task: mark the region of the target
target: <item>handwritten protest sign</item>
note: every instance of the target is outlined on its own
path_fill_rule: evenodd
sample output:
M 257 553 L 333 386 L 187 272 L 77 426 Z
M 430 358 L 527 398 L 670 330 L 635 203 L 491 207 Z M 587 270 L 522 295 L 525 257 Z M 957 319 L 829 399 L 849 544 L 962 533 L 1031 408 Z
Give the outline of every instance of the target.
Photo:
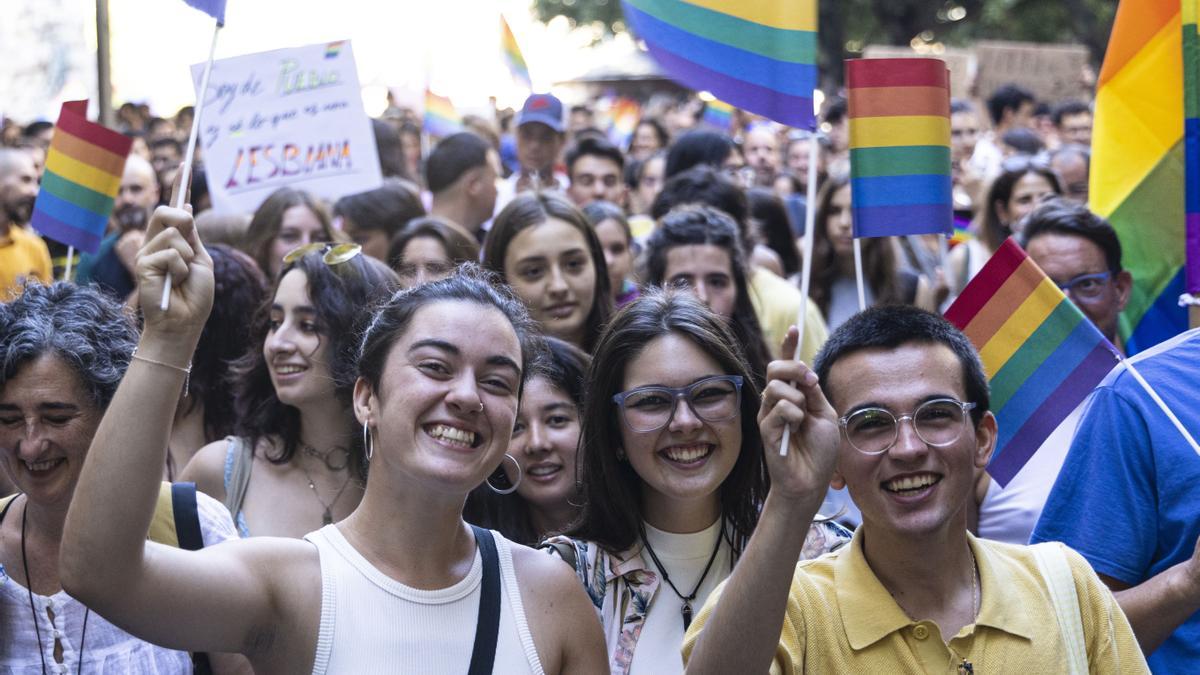
M 363 108 L 353 54 L 348 40 L 252 54 L 214 62 L 201 122 L 200 141 L 213 209 L 219 213 L 252 212 L 276 189 L 286 186 L 307 190 L 327 200 L 379 187 L 382 178 L 371 123 Z M 197 89 L 203 67 L 201 63 L 192 67 Z

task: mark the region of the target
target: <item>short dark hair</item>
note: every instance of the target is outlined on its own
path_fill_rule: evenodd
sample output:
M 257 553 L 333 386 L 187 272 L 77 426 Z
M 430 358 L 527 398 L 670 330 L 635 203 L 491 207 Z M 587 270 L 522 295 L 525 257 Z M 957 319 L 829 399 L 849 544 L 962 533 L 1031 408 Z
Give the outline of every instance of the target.
M 834 95 L 829 98 L 823 116 L 824 121 L 832 125 L 840 123 L 848 115 L 848 100 L 841 96 Z
M 1086 103 L 1077 99 L 1068 99 L 1058 103 L 1052 108 L 1051 115 L 1053 123 L 1056 127 L 1061 127 L 1063 118 L 1068 115 L 1074 115 L 1084 113 L 1092 114 L 1091 107 Z
M 651 289 L 617 313 L 599 341 L 587 377 L 589 388 L 585 403 L 576 472 L 581 488 L 582 513 L 567 533 L 573 537 L 593 541 L 609 552 L 618 553 L 630 549 L 642 533 L 643 513 L 640 477 L 630 463 L 619 458 L 621 416 L 612 397 L 621 390 L 628 366 L 652 340 L 667 335 L 680 335 L 703 349 L 726 373 L 743 376 L 740 406 L 742 444 L 734 466 L 718 490 L 722 518 L 728 526 L 734 553 L 741 553 L 757 523 L 759 512 L 770 487 L 757 419 L 760 390 L 749 373 L 743 353 L 727 322 L 699 302 L 691 293 L 665 289 Z
M 25 138 L 31 138 L 35 137 L 47 129 L 51 128 L 54 126 L 51 122 L 43 120 L 39 120 L 26 125 L 22 131 L 22 136 Z
M 699 165 L 705 165 L 720 168 L 734 150 L 734 142 L 726 135 L 710 131 L 694 130 L 685 133 L 675 140 L 668 149 L 664 173 L 664 178 L 668 179 L 676 175 Z
M 950 108 L 951 115 L 956 114 L 970 112 L 975 112 L 975 106 L 971 101 L 959 98 L 952 98 Z
M 25 284 L 22 294 L 0 305 L 0 390 L 25 366 L 45 354 L 52 353 L 69 366 L 77 375 L 91 402 L 102 412 L 109 405 L 126 370 L 139 337 L 138 330 L 123 304 L 95 286 L 60 282 L 47 286 L 34 282 Z
M 568 176 L 573 179 L 575 164 L 582 158 L 588 156 L 594 156 L 611 161 L 617 166 L 619 172 L 623 171 L 625 164 L 624 156 L 617 148 L 605 140 L 588 136 L 581 138 L 568 152 L 565 158 Z
M 714 207 L 730 216 L 734 220 L 744 246 L 747 242 L 746 224 L 749 212 L 749 206 L 744 190 L 719 170 L 711 166 L 701 165 L 692 168 L 667 180 L 651 206 L 651 216 L 656 220 L 661 218 L 676 207 L 688 204 L 703 204 Z
M 1026 127 L 1015 127 L 1008 130 L 1002 135 L 1001 140 L 1003 144 L 1013 148 L 1020 154 L 1033 156 L 1041 152 L 1044 146 L 1042 141 L 1038 135 L 1033 130 Z
M 1006 110 L 1018 111 L 1025 102 L 1035 103 L 1035 97 L 1031 91 L 1014 83 L 1007 83 L 997 87 L 987 101 L 988 111 L 994 125 L 998 125 L 1002 120 Z
M 172 137 L 167 136 L 165 137 L 160 137 L 150 142 L 149 147 L 152 151 L 161 147 L 172 147 L 181 157 L 183 154 L 183 143 Z
M 965 393 L 968 401 L 976 404 L 970 415 L 977 426 L 989 408 L 990 402 L 988 381 L 978 352 L 967 336 L 942 316 L 908 305 L 892 304 L 872 307 L 855 315 L 833 331 L 815 359 L 814 368 L 826 397 L 833 399 L 829 375 L 834 364 L 842 358 L 865 349 L 894 349 L 909 343 L 928 343 L 945 345 L 954 353 L 961 364 Z
M 344 196 L 336 202 L 333 211 L 335 217 L 341 217 L 350 220 L 356 228 L 367 230 L 377 230 L 385 232 L 389 239 L 409 221 L 426 213 L 419 194 L 399 179 L 386 179 L 381 187 L 352 195 Z
M 491 148 L 490 144 L 480 136 L 472 132 L 459 132 L 446 137 L 437 143 L 426 161 L 426 182 L 430 191 L 434 193 L 442 192 L 454 184 L 469 170 L 486 165 L 488 152 Z
M 1027 216 L 1021 238 L 1023 247 L 1028 247 L 1029 242 L 1039 236 L 1046 234 L 1057 234 L 1080 237 L 1092 242 L 1103 252 L 1109 272 L 1118 273 L 1122 271 L 1122 250 L 1120 241 L 1115 230 L 1107 220 L 1092 212 L 1086 206 L 1067 200 L 1055 198 L 1045 202 Z
M 672 249 L 690 245 L 712 245 L 725 250 L 729 258 L 732 275 L 736 290 L 733 314 L 728 321 L 738 342 L 743 348 L 749 361 L 749 370 L 760 387 L 765 385 L 766 367 L 770 358 L 750 295 L 749 280 L 749 266 L 733 219 L 721 211 L 706 205 L 694 204 L 677 207 L 662 218 L 660 225 L 651 235 L 646 243 L 645 260 L 645 282 L 650 285 L 666 286 L 667 256 Z
M 348 411 L 351 407 L 356 368 L 355 359 L 359 335 L 372 307 L 390 294 L 398 285 L 398 278 L 386 265 L 362 253 L 334 266 L 323 261 L 324 251 L 317 250 L 283 266 L 266 299 L 253 319 L 251 346 L 234 366 L 235 406 L 243 414 L 237 425 L 238 434 L 249 439 L 253 448 L 259 439 L 269 435 L 277 435 L 282 443 L 275 453 L 266 455 L 267 460 L 277 464 L 287 463 L 294 455 L 300 443 L 299 410 L 280 401 L 275 391 L 262 347 L 270 328 L 270 310 L 280 282 L 292 270 L 302 271 L 306 276 L 309 297 L 316 313 L 317 331 L 322 340 L 329 340 L 328 366 L 334 385 L 334 399 Z M 366 467 L 362 436 L 351 429 L 351 470 L 362 477 Z

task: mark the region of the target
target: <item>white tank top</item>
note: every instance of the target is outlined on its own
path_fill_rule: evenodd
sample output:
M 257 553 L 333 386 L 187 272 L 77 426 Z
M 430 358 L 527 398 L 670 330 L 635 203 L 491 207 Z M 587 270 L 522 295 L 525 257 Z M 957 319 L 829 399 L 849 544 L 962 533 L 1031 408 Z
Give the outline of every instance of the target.
M 334 524 L 305 536 L 319 551 L 322 579 L 321 619 L 313 670 L 314 675 L 353 673 L 360 675 L 407 673 L 462 675 L 468 672 L 476 629 L 482 585 L 482 557 L 477 551 L 468 575 L 450 587 L 434 590 L 415 589 L 399 583 L 376 569 L 348 542 Z M 529 630 L 512 564 L 510 542 L 493 531 L 500 565 L 501 607 L 494 668 L 497 673 L 544 673 Z

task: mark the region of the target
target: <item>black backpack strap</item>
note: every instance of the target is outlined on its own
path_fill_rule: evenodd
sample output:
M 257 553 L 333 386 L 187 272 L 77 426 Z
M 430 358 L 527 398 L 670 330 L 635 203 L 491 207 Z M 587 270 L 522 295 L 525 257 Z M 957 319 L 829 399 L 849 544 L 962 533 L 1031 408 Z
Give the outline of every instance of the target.
M 468 675 L 485 675 L 493 672 L 501 608 L 499 559 L 496 546 L 492 533 L 488 530 L 472 525 L 477 545 L 480 551 L 483 565 L 481 587 L 481 594 L 475 639 L 471 657 Z
M 204 547 L 199 519 L 196 490 L 195 484 L 190 482 L 172 483 L 172 507 L 179 548 L 192 551 L 198 550 Z

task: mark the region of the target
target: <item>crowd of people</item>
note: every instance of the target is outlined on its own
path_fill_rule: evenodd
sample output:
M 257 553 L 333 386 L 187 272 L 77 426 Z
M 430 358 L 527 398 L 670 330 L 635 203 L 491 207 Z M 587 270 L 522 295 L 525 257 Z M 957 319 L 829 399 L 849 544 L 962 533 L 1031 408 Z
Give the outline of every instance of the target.
M 514 115 L 466 119 L 466 130 L 428 143 L 413 114 L 394 110 L 373 122 L 384 184 L 327 202 L 297 186 L 279 187 L 251 214 L 214 211 L 198 163 L 187 209 L 171 208 L 192 110 L 162 119 L 131 103 L 120 108 L 120 129 L 135 140 L 99 251 L 77 257 L 28 227 L 54 125 L 5 122 L 0 140 L 0 673 L 714 672 L 1190 672 L 1200 661 L 1200 459 L 1120 366 L 1051 434 L 1026 467 L 1002 488 L 985 471 L 999 434 L 979 353 L 940 313 L 1011 236 L 1118 349 L 1118 318 L 1133 290 L 1115 230 L 1087 207 L 1091 106 L 1079 100 L 1042 103 L 1020 85 L 1004 85 L 982 102 L 954 100 L 950 111 L 954 213 L 972 235 L 945 255 L 938 235 L 861 239 L 864 311 L 856 282 L 846 100 L 827 100 L 818 132 L 795 130 L 739 112 L 727 130 L 705 126 L 695 99 L 645 113 L 628 138 L 614 138 L 587 102 L 568 108 L 552 94 L 533 94 Z M 1200 431 L 1199 332 L 1193 330 L 1134 358 L 1187 428 Z M 815 194 L 810 294 L 800 292 L 808 195 Z M 808 186 L 811 144 L 817 144 L 816 185 Z

